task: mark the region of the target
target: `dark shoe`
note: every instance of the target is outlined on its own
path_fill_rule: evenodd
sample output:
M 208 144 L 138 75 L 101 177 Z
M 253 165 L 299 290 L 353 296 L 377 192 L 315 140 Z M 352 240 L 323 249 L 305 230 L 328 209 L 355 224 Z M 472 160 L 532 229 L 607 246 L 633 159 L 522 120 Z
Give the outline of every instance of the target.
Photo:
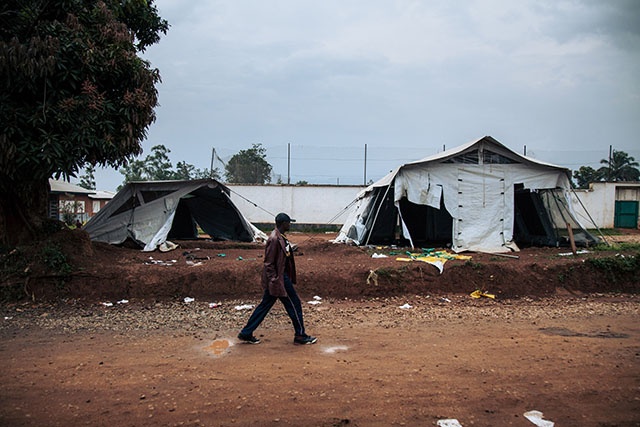
M 304 335 L 306 336 L 296 336 L 294 339 L 294 344 L 305 345 L 315 344 L 317 342 L 317 338 L 312 336 Z
M 259 339 L 252 335 L 246 335 L 241 333 L 239 334 L 238 335 L 238 339 L 246 343 L 253 344 L 259 344 L 261 341 Z

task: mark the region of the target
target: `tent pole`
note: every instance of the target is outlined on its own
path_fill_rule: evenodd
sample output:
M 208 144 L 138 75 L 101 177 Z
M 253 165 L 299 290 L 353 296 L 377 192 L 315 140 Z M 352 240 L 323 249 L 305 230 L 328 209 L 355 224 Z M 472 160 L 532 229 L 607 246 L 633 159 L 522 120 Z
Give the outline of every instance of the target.
M 607 240 L 597 224 L 595 222 L 577 194 L 573 188 L 571 188 L 571 190 L 574 194 L 576 198 L 589 218 L 591 222 L 596 228 L 601 237 L 608 246 L 610 246 L 610 244 Z

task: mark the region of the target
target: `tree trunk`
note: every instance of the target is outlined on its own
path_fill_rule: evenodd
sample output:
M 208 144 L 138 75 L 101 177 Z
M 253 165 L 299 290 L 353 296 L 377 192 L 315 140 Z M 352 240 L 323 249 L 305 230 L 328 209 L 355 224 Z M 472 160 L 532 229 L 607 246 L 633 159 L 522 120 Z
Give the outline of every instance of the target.
M 0 186 L 0 247 L 12 247 L 37 240 L 42 231 L 43 225 L 47 220 L 47 211 L 50 188 L 48 179 L 19 182 L 15 182 L 4 177 L 4 181 Z

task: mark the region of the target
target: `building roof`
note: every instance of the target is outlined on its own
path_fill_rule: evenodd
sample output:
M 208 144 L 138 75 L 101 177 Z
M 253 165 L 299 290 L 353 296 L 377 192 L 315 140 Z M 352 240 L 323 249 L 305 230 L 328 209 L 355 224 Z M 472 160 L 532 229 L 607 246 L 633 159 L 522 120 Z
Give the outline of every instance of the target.
M 50 177 L 49 182 L 51 189 L 51 193 L 60 194 L 64 193 L 71 194 L 93 194 L 98 193 L 94 190 L 89 190 L 74 184 L 68 182 L 52 179 Z
M 90 193 L 89 198 L 99 200 L 108 200 L 112 199 L 115 195 L 117 193 L 113 192 L 104 190 L 97 190 L 96 189 L 95 194 L 91 194 Z

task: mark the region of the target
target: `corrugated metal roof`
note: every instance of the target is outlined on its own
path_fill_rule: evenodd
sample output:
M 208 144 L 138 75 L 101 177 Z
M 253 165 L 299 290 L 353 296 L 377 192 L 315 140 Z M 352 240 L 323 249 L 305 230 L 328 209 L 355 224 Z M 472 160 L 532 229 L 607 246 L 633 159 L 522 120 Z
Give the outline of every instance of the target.
M 97 190 L 96 189 L 95 194 L 91 194 L 90 193 L 89 198 L 94 199 L 112 199 L 115 195 L 116 193 L 114 192 L 102 190 Z
M 51 193 L 60 193 L 83 194 L 94 194 L 97 192 L 94 190 L 89 190 L 74 184 L 63 181 L 52 179 L 50 177 L 49 182 L 51 189 Z

